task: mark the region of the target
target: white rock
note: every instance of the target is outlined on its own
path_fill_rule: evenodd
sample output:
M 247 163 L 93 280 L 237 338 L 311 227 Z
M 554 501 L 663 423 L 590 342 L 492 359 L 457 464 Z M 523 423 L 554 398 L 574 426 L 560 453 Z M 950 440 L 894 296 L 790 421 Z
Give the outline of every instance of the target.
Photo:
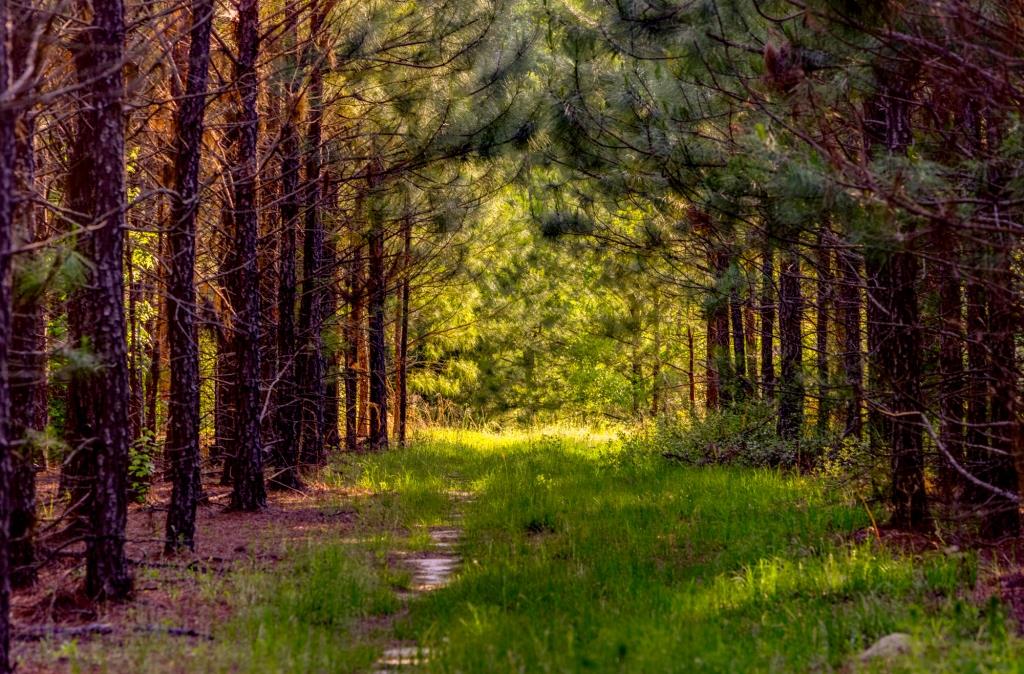
M 876 659 L 891 659 L 909 653 L 912 649 L 912 640 L 909 634 L 902 633 L 892 633 L 881 638 L 860 654 L 859 658 L 861 662 L 864 662 Z

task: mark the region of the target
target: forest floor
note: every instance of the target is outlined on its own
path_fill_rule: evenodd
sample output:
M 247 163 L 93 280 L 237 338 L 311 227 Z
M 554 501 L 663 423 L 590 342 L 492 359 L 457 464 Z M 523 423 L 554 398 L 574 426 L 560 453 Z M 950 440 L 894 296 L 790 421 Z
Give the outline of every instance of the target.
M 215 503 L 202 509 L 197 554 L 185 560 L 159 557 L 162 514 L 151 506 L 133 509 L 131 526 L 138 592 L 134 602 L 76 616 L 76 600 L 54 589 L 71 585 L 79 571 L 71 567 L 50 571 L 38 591 L 17 597 L 16 614 L 22 634 L 56 623 L 65 631 L 51 638 L 17 642 L 23 672 L 392 672 L 396 671 L 483 672 L 1018 671 L 1024 666 L 1024 644 L 998 595 L 998 579 L 1018 570 L 981 559 L 977 553 L 934 544 L 911 546 L 878 543 L 864 505 L 817 480 L 768 471 L 681 467 L 630 443 L 568 431 L 498 435 L 440 430 L 420 434 L 409 448 L 375 455 L 342 456 L 301 493 L 274 494 L 269 511 L 254 516 L 226 513 Z M 862 662 L 858 655 L 886 634 L 903 633 L 901 654 Z M 74 636 L 74 625 L 101 626 L 110 633 Z

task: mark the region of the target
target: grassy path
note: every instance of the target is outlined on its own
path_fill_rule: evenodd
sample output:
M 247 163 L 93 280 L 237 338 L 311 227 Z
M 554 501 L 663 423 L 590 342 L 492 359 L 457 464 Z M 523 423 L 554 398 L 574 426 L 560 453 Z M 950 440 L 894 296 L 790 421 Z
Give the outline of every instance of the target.
M 640 449 L 627 450 L 613 440 L 570 435 L 501 435 L 437 432 L 420 437 L 409 449 L 347 459 L 335 467 L 327 478 L 361 496 L 343 507 L 355 510 L 355 537 L 319 541 L 293 556 L 280 570 L 235 583 L 241 613 L 217 632 L 215 642 L 194 647 L 183 671 L 264 672 L 369 672 L 388 647 L 422 648 L 430 655 L 417 672 L 850 672 L 858 654 L 880 637 L 895 632 L 909 632 L 915 646 L 910 656 L 860 669 L 931 672 L 1023 671 L 1024 651 L 998 602 L 976 599 L 977 560 L 973 554 L 895 555 L 869 543 L 851 544 L 851 533 L 869 524 L 862 505 L 846 504 L 814 481 L 765 471 L 681 468 Z M 414 592 L 417 581 L 407 560 L 436 546 L 430 532 L 452 526 L 462 531 L 454 550 L 463 561 L 450 583 L 427 592 Z M 143 661 L 156 662 L 152 642 Z
M 843 504 L 809 481 L 767 472 L 683 469 L 647 455 L 588 438 L 435 433 L 408 450 L 366 458 L 351 477 L 386 496 L 367 517 L 383 519 L 412 535 L 450 520 L 453 492 L 471 492 L 475 498 L 461 503 L 464 566 L 453 584 L 417 599 L 393 625 L 395 638 L 431 649 L 431 661 L 422 669 L 442 672 L 559 671 L 827 671 L 841 668 L 880 636 L 899 631 L 915 636 L 915 654 L 886 669 L 969 671 L 976 666 L 1015 667 L 1021 644 L 1010 636 L 999 604 L 977 604 L 970 595 L 976 580 L 977 560 L 969 553 L 904 557 L 849 542 L 849 533 L 868 525 L 864 508 Z

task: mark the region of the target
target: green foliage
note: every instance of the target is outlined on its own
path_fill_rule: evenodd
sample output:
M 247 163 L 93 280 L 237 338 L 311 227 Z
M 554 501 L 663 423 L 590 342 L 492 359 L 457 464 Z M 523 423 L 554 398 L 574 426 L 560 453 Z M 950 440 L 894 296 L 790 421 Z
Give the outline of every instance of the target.
M 806 441 L 786 441 L 779 438 L 776 432 L 777 416 L 774 407 L 756 402 L 749 402 L 722 410 L 708 413 L 702 417 L 681 421 L 660 419 L 642 428 L 629 442 L 652 447 L 667 457 L 691 465 L 732 465 L 754 467 L 793 467 L 799 464 L 801 450 L 807 451 L 811 444 Z
M 144 430 L 141 436 L 133 443 L 129 449 L 128 478 L 128 492 L 132 499 L 139 503 L 144 503 L 151 489 L 156 469 L 156 457 L 159 450 L 159 446 L 149 432 Z

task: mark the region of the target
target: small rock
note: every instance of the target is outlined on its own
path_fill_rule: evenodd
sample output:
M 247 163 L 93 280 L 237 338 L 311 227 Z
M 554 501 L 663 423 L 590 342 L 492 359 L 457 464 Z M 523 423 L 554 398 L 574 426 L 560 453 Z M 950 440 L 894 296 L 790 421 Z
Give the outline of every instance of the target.
M 891 659 L 909 653 L 912 648 L 912 640 L 909 634 L 902 633 L 892 633 L 881 638 L 860 654 L 859 659 L 861 662 L 865 662 L 876 659 Z

